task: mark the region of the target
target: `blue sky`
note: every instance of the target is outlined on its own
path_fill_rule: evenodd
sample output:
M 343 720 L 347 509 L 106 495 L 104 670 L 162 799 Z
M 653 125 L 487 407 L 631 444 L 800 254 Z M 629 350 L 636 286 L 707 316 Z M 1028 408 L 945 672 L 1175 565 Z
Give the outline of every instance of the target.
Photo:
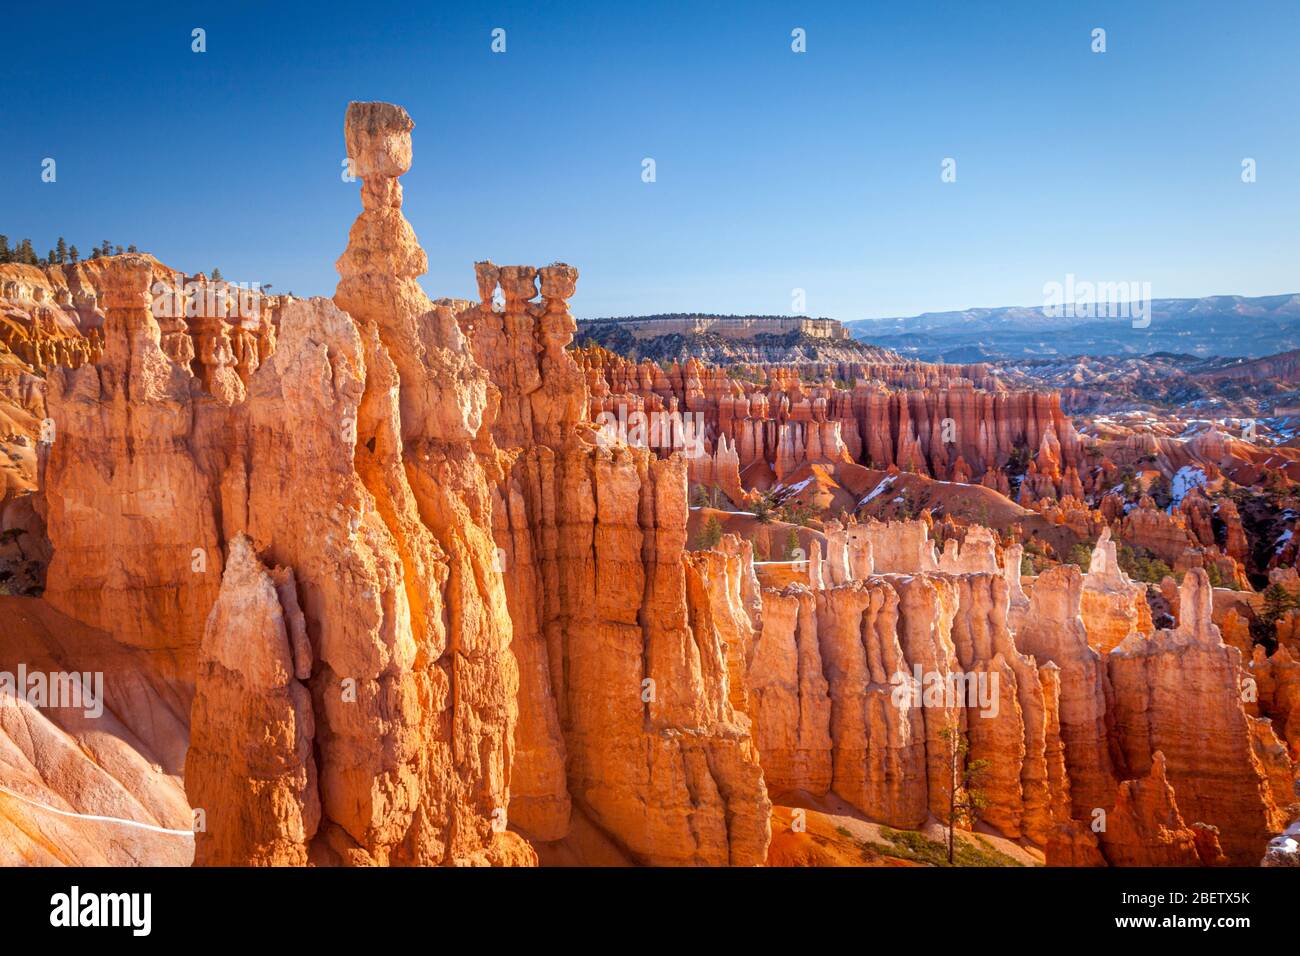
M 359 186 L 340 181 L 346 103 L 376 98 L 404 104 L 414 118 L 415 167 L 404 179 L 406 212 L 430 258 L 429 294 L 470 296 L 476 258 L 505 264 L 568 261 L 582 272 L 573 308 L 578 317 L 670 311 L 789 313 L 792 288 L 805 289 L 808 313 L 846 319 L 1041 302 L 1043 284 L 1073 273 L 1082 279 L 1150 281 L 1154 297 L 1297 292 L 1300 243 L 1300 2 L 700 4 L 441 4 L 375 3 L 229 3 L 12 5 L 0 41 L 0 233 L 31 237 L 41 255 L 61 234 L 84 251 L 102 239 L 136 244 L 179 269 L 206 270 L 300 294 L 333 294 L 336 261 L 359 207 Z M 1106 28 L 1107 53 L 1090 52 L 1092 28 Z M 207 30 L 207 53 L 191 53 L 192 28 Z M 1256 159 L 1258 182 L 1241 183 L 1242 158 Z M 957 182 L 939 181 L 943 158 L 957 159 Z M 792 28 L 807 30 L 807 53 L 791 52 Z M 42 158 L 57 159 L 57 182 L 41 182 Z M 490 52 L 493 28 L 506 29 L 506 54 Z M 655 158 L 657 182 L 641 182 L 642 158 Z

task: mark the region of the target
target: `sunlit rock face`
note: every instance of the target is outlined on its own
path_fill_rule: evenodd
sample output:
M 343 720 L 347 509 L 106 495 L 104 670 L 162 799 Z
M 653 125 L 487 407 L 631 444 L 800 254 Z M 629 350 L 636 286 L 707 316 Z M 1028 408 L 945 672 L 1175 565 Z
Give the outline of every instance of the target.
M 734 502 L 737 484 L 749 488 L 769 479 L 780 482 L 801 464 L 858 463 L 881 469 L 896 467 L 951 481 L 975 481 L 1009 494 L 1011 488 L 1001 467 L 1018 448 L 1038 452 L 1023 490 L 1025 497 L 1082 497 L 1083 444 L 1054 392 L 1007 390 L 984 366 L 865 361 L 813 362 L 800 365 L 758 365 L 753 379 L 729 377 L 723 363 L 708 366 L 696 358 L 666 363 L 666 368 L 651 361 L 633 362 L 600 348 L 588 348 L 579 355 L 589 383 L 593 414 L 626 406 L 699 413 L 708 425 L 707 455 L 692 462 L 692 480 L 708 484 L 713 477 Z M 822 380 L 818 385 L 805 380 L 801 372 Z M 847 387 L 832 388 L 831 379 Z
M 1178 806 L 1185 818 L 1218 826 L 1220 844 L 1228 860 L 1237 865 L 1256 864 L 1268 836 L 1286 827 L 1285 808 L 1293 800 L 1291 763 L 1268 721 L 1247 715 L 1243 701 L 1241 652 L 1224 644 L 1212 620 L 1211 591 L 1205 572 L 1196 569 L 1184 577 L 1178 628 L 1156 632 L 1149 640 L 1133 635 L 1108 655 L 1107 667 L 1114 692 L 1114 730 L 1118 750 L 1129 775 L 1147 776 L 1157 751 L 1164 755 L 1163 773 L 1175 791 Z
M 506 829 L 518 681 L 510 621 L 492 533 L 490 480 L 497 474 L 496 452 L 484 428 L 490 387 L 448 310 L 426 300 L 415 281 L 424 257 L 400 211 L 398 176 L 409 164 L 410 119 L 398 107 L 356 103 L 348 112 L 347 139 L 363 177 L 363 209 L 340 265 L 340 297 L 352 314 L 323 299 L 288 303 L 279 316 L 278 342 L 245 381 L 220 365 L 199 375 L 167 352 L 148 297 L 152 266 L 142 257 L 122 259 L 101 281 L 106 343 L 103 362 L 51 373 L 50 401 L 63 426 L 45 465 L 52 561 L 49 601 L 150 655 L 197 699 L 192 788 L 213 822 L 242 816 L 265 785 L 284 790 L 274 815 L 243 829 L 217 829 L 202 844 L 199 862 L 437 863 L 528 862 L 535 858 L 523 840 Z M 295 656 L 308 661 L 286 685 L 244 659 L 227 660 L 212 649 L 247 645 L 246 655 L 271 654 L 280 646 L 273 605 L 246 596 L 266 591 L 253 566 L 278 576 L 280 613 L 304 619 Z M 290 732 L 264 742 L 247 711 L 230 710 L 232 697 L 270 711 Z M 226 574 L 233 543 L 247 535 L 244 572 Z M 225 610 L 231 602 L 264 608 L 257 620 L 243 620 Z M 246 778 L 216 782 L 213 766 L 248 768 Z M 266 760 L 285 765 L 266 778 Z
M 161 332 L 150 308 L 151 262 L 143 257 L 124 257 L 102 274 L 99 301 L 104 311 L 105 349 L 100 363 L 52 370 L 47 379 L 47 411 L 56 428 L 54 441 L 44 446 L 41 473 L 45 518 L 54 553 L 47 574 L 46 600 L 59 610 L 91 626 L 114 633 L 123 644 L 147 649 L 178 681 L 192 683 L 199 638 L 220 584 L 223 557 L 219 485 L 233 441 L 230 408 L 207 397 L 190 369 L 175 364 L 161 347 Z
M 578 271 L 561 263 L 540 269 L 477 264 L 480 301 L 456 315 L 477 359 L 490 373 L 499 409 L 491 431 L 503 454 L 503 474 L 494 491 L 493 511 L 521 675 L 520 721 L 515 738 L 517 798 L 510 813 L 523 832 L 540 841 L 564 840 L 577 812 L 607 833 L 636 860 L 654 865 L 762 863 L 770 834 L 768 797 L 747 717 L 736 709 L 731 679 L 754 627 L 740 601 L 739 565 L 686 552 L 686 462 L 680 457 L 658 458 L 647 448 L 630 446 L 587 423 L 586 378 L 566 349 L 576 326 L 565 304 L 575 289 Z
M 1152 628 L 1150 609 L 1145 596 L 1145 588 L 1132 582 L 1119 567 L 1115 543 L 1111 537 L 1110 528 L 1105 528 L 1099 538 L 1094 550 L 1088 573 L 1084 576 L 1080 609 L 1090 646 L 1102 654 L 1107 653 L 1132 634 L 1150 635 Z
M 1118 781 L 1111 753 L 1107 720 L 1108 679 L 1101 656 L 1089 646 L 1085 627 L 1080 614 L 1083 585 L 1080 569 L 1072 565 L 1060 565 L 1037 577 L 1028 605 L 1014 611 L 1011 618 L 1017 648 L 1042 663 L 1051 662 L 1059 668 L 1060 696 L 1059 719 L 1071 786 L 1072 817 L 1088 820 L 1095 809 L 1113 807 Z
M 310 692 L 302 682 L 312 673 L 311 650 L 292 572 L 281 568 L 273 575 L 258 560 L 246 535 L 233 539 L 218 598 L 207 621 L 199 658 L 198 689 L 191 720 L 191 737 L 185 773 L 188 798 L 203 811 L 202 826 L 195 835 L 195 865 L 306 865 L 309 843 L 316 834 L 321 814 L 316 765 L 312 750 L 315 730 Z
M 749 669 L 749 709 L 769 785 L 778 791 L 833 792 L 875 819 L 908 828 L 944 813 L 951 770 L 948 733 L 955 732 L 981 767 L 979 786 L 989 802 L 981 818 L 1004 835 L 1023 838 L 1042 849 L 1049 865 L 1216 865 L 1257 861 L 1268 836 L 1282 829 L 1294 768 L 1270 721 L 1247 713 L 1241 691 L 1245 675 L 1238 651 L 1223 644 L 1211 620 L 1210 588 L 1203 572 L 1189 572 L 1182 587 L 1179 629 L 1143 634 L 1133 587 L 1113 565 L 1104 539 L 1088 576 L 1067 565 L 1038 576 L 1028 598 L 977 536 L 966 558 L 952 548 L 940 560 L 955 569 L 967 561 L 990 570 L 919 571 L 932 553 L 905 523 L 876 525 L 871 550 L 911 572 L 763 591 L 763 626 Z M 1083 599 L 1088 586 L 1114 599 L 1106 620 L 1124 623 L 1127 636 L 1104 656 L 1091 646 Z M 1272 663 L 1260 653 L 1255 670 L 1262 683 L 1261 708 L 1289 715 L 1289 657 L 1284 653 Z M 959 677 L 979 694 L 956 699 L 924 684 Z M 829 547 L 844 547 L 838 531 L 828 536 Z M 1019 548 L 1001 556 L 1019 563 Z M 827 568 L 847 566 L 841 558 L 828 561 Z M 828 749 L 832 778 L 825 784 Z
M 1009 623 L 1013 589 L 991 549 L 984 549 L 977 535 L 965 560 L 989 570 L 853 576 L 844 582 L 763 590 L 763 625 L 748 668 L 748 707 L 769 788 L 775 793 L 801 791 L 815 795 L 832 791 L 871 818 L 909 829 L 945 812 L 951 777 L 951 749 L 959 739 L 985 768 L 980 785 L 990 802 L 983 819 L 1008 836 L 1022 837 L 1042 848 L 1049 862 L 1090 866 L 1104 862 L 1086 825 L 1071 817 L 1070 787 L 1059 721 L 1060 669 L 1050 661 L 1039 663 L 1016 647 Z M 890 561 L 922 562 L 926 538 L 904 522 L 876 526 L 872 544 Z M 832 577 L 842 576 L 848 559 L 831 560 Z M 951 551 L 948 563 L 959 565 L 959 552 Z M 836 532 L 829 545 L 844 547 Z

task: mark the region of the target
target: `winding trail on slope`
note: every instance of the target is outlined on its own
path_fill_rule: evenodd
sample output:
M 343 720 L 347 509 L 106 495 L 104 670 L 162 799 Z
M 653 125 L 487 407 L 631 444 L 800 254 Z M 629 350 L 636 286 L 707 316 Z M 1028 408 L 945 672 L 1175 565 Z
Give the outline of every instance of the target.
M 61 816 L 85 820 L 119 824 L 168 835 L 184 836 L 193 839 L 194 835 L 192 831 L 171 829 L 128 819 L 106 816 L 82 814 L 53 807 L 33 799 L 0 784 L 0 792 L 15 798 L 25 803 Z

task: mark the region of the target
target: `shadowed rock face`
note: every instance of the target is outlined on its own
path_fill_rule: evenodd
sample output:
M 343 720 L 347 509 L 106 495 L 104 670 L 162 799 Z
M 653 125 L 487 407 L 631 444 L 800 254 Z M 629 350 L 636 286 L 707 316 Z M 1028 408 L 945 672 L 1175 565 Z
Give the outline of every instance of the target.
M 1149 776 L 1120 783 L 1116 804 L 1100 836 L 1107 859 L 1113 865 L 1148 866 L 1152 865 L 1173 866 L 1220 865 L 1227 862 L 1221 852 L 1218 829 L 1201 825 L 1195 828 L 1186 826 L 1174 798 L 1174 791 L 1166 779 L 1166 764 L 1163 754 L 1157 751 L 1152 757 Z

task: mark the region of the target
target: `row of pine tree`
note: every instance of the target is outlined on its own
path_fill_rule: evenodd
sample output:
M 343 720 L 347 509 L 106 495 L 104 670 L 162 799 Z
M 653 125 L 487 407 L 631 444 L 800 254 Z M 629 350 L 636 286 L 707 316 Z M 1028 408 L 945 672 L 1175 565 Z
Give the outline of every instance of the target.
M 7 236 L 0 234 L 0 264 L 13 263 L 42 266 L 70 264 L 74 264 L 80 261 L 81 256 L 76 245 L 68 246 L 63 237 L 59 238 L 55 247 L 44 258 L 37 256 L 30 239 L 25 238 L 15 246 L 11 246 Z M 106 256 L 138 252 L 136 245 L 130 245 L 124 248 L 120 245 L 114 245 L 105 239 L 98 247 L 93 248 L 90 258 L 97 259 Z

